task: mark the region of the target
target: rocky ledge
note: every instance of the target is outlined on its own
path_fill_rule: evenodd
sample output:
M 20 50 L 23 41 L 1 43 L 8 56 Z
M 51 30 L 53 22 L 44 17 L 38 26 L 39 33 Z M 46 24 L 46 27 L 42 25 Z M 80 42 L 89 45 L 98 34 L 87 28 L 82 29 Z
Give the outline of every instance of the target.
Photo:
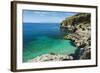
M 69 60 L 73 60 L 73 57 L 68 55 L 61 55 L 52 53 L 50 54 L 45 54 L 37 57 L 28 61 L 29 62 L 39 62 L 52 61 L 62 61 Z
M 90 21 L 91 17 L 90 19 L 91 15 L 88 13 L 79 13 L 75 15 L 64 20 L 61 24 L 61 30 L 63 30 L 63 32 L 69 31 L 70 33 L 64 36 L 64 39 L 69 39 L 73 41 L 75 44 L 77 48 L 78 46 L 78 48 L 74 54 L 73 55 L 74 59 L 90 59 L 91 57 L 91 26 Z

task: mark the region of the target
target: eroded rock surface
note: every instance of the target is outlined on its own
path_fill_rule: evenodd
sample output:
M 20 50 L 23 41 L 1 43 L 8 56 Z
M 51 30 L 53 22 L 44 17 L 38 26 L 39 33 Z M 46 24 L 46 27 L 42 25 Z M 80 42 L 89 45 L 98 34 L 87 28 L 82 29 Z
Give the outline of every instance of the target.
M 76 15 L 68 18 L 64 20 L 61 24 L 61 29 L 63 29 L 71 32 L 69 34 L 64 36 L 64 39 L 69 39 L 73 41 L 74 43 L 78 48 L 74 54 L 74 59 L 90 59 L 91 57 L 91 28 L 90 19 L 91 15 L 87 13 L 80 13 Z
M 29 62 L 39 62 L 52 61 L 60 61 L 69 60 L 73 60 L 73 57 L 72 56 L 64 55 L 52 54 L 46 54 L 39 56 L 33 59 L 28 61 Z

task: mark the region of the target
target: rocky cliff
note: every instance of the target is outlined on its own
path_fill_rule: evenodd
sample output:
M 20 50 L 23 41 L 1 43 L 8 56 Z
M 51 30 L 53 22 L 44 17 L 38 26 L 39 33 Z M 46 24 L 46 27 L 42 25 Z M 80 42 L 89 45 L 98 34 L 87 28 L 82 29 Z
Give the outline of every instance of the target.
M 63 37 L 65 38 L 63 39 L 69 39 L 73 41 L 78 48 L 74 54 L 73 55 L 74 59 L 90 59 L 91 57 L 91 46 L 90 48 L 91 44 L 91 22 L 90 24 L 91 20 L 90 22 L 91 16 L 91 14 L 87 13 L 79 13 L 66 19 L 62 21 L 61 25 L 60 28 L 61 26 L 61 31 L 64 32 L 71 32 Z

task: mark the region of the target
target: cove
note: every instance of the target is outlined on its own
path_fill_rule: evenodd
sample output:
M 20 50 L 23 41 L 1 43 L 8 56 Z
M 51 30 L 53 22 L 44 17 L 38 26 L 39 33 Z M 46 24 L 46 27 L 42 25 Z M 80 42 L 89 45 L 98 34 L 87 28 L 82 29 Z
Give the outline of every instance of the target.
M 74 53 L 77 48 L 78 47 L 74 46 L 72 41 L 71 40 L 67 40 L 63 39 L 63 37 L 64 33 L 60 31 L 60 25 L 56 23 L 25 23 L 23 26 L 23 62 L 27 62 L 29 60 L 34 58 L 38 56 L 40 56 L 44 54 L 52 53 L 59 54 L 68 54 L 66 55 Z

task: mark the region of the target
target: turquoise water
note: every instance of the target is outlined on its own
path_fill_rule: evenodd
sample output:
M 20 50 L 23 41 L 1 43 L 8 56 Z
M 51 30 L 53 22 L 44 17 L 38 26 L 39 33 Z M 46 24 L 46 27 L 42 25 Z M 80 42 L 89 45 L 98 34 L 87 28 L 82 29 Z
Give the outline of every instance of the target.
M 68 40 L 66 40 L 62 39 L 64 40 L 60 39 L 56 39 L 45 37 L 38 37 L 38 39 L 37 40 L 30 43 L 27 47 L 28 48 L 24 50 L 24 54 L 25 58 L 24 56 L 24 61 L 26 61 L 34 58 L 43 54 L 51 53 L 62 54 L 69 54 L 74 53 L 75 49 L 77 49 L 72 43 L 72 41 Z
M 62 40 L 63 34 L 64 33 L 60 32 L 59 25 L 57 24 L 47 24 L 49 25 L 43 24 L 35 24 L 37 25 L 33 24 L 24 24 L 24 28 L 23 41 L 23 62 L 27 62 L 29 60 L 34 58 L 38 56 L 40 56 L 44 54 L 52 53 L 59 54 L 69 54 L 74 53 L 77 48 L 77 46 L 76 48 L 71 40 L 67 40 L 63 39 Z M 40 26 L 42 27 L 39 27 Z

